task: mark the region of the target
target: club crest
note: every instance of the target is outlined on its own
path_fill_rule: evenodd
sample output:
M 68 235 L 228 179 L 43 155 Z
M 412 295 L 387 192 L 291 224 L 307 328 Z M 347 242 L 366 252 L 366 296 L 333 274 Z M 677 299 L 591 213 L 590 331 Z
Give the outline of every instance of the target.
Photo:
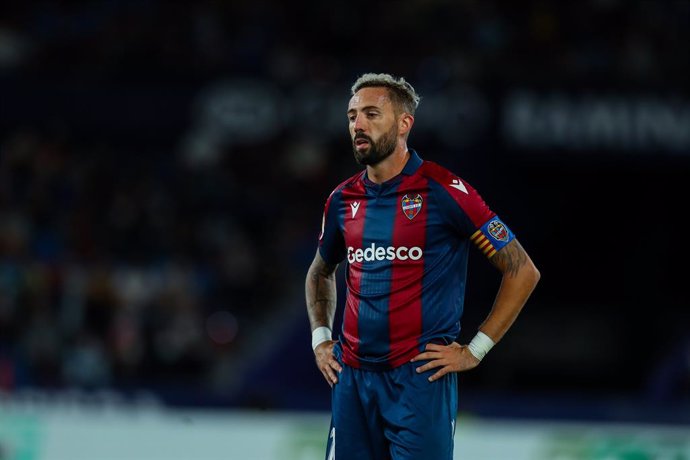
M 412 220 L 420 211 L 422 207 L 422 198 L 420 194 L 417 194 L 415 198 L 411 198 L 407 195 L 403 195 L 401 202 L 402 209 L 404 213 L 408 219 Z
M 492 220 L 488 225 L 488 231 L 492 237 L 499 241 L 508 241 L 508 231 L 506 227 L 498 220 Z

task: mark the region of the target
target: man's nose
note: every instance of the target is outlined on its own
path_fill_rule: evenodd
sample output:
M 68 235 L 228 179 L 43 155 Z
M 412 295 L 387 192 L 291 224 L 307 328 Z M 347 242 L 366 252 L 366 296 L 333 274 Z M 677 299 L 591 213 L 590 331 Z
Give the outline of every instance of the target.
M 358 132 L 362 132 L 364 131 L 366 127 L 365 122 L 365 118 L 359 115 L 357 115 L 355 119 L 353 124 L 353 128 L 356 133 Z

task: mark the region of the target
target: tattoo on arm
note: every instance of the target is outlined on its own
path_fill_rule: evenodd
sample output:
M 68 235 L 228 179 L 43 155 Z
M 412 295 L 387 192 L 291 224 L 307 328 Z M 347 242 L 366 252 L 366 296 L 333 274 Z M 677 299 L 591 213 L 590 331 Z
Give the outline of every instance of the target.
M 528 259 L 525 251 L 516 238 L 490 258 L 490 262 L 502 272 L 510 276 L 515 276 L 518 272 L 520 268 L 526 264 Z
M 307 308 L 312 329 L 321 326 L 332 327 L 337 301 L 335 275 L 337 264 L 329 264 L 324 261 L 318 253 L 317 254 L 308 272 L 305 289 Z

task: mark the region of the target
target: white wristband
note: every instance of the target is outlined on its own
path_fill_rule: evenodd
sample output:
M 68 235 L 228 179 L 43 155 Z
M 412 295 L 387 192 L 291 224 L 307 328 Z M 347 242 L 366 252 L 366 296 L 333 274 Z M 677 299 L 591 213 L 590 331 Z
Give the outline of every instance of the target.
M 332 333 L 330 328 L 326 327 L 317 327 L 312 333 L 312 349 L 315 350 L 317 346 L 326 341 L 332 340 Z
M 483 358 L 490 350 L 496 343 L 488 336 L 479 330 L 475 336 L 468 345 L 469 350 L 480 362 Z

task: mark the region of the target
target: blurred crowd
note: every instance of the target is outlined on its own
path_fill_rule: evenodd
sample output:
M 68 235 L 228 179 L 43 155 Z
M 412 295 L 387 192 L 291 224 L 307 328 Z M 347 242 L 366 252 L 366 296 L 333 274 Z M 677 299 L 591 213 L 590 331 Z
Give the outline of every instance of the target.
M 284 196 L 307 196 L 314 183 L 310 176 L 284 178 L 277 170 L 266 170 L 261 152 L 211 169 L 192 169 L 171 153 L 133 152 L 123 149 L 85 147 L 71 140 L 35 131 L 19 131 L 5 138 L 0 150 L 0 388 L 10 389 L 24 386 L 65 387 L 198 385 L 223 394 L 223 389 L 232 387 L 233 365 L 251 331 L 260 329 L 256 324 L 267 319 L 286 294 L 298 288 L 287 264 L 297 261 L 307 245 L 313 251 L 321 202 L 312 209 L 307 219 L 299 203 L 286 202 Z
M 248 313 L 270 293 L 252 292 L 257 276 L 258 248 L 228 216 L 218 223 L 199 206 L 197 193 L 175 169 L 142 157 L 123 158 L 122 152 L 95 151 L 32 132 L 21 132 L 4 139 L 0 164 L 0 344 L 17 365 L 11 372 L 4 368 L 2 386 L 27 385 L 58 387 L 62 385 L 95 386 L 136 379 L 140 382 L 173 376 L 184 379 L 212 371 L 210 346 L 229 347 L 237 333 L 236 304 Z
M 377 66 L 384 60 L 387 68 L 404 71 L 414 80 L 442 81 L 450 78 L 509 79 L 513 81 L 614 79 L 618 81 L 681 81 L 689 64 L 683 46 L 688 34 L 689 3 L 683 0 L 626 2 L 621 0 L 589 0 L 582 2 L 534 2 L 515 4 L 469 0 L 362 1 L 303 2 L 202 0 L 193 3 L 125 0 L 86 2 L 12 2 L 4 5 L 0 23 L 0 68 L 34 70 L 59 69 L 59 73 L 74 78 L 167 74 L 165 78 L 215 77 L 221 74 L 261 75 L 286 84 L 305 77 L 316 81 L 337 78 Z M 417 75 L 409 75 L 410 65 L 416 67 Z
M 322 205 L 328 191 L 356 168 L 348 155 L 344 116 L 342 138 L 315 142 L 299 133 L 281 133 L 271 138 L 232 147 L 220 161 L 206 166 L 186 162 L 168 145 L 142 145 L 135 139 L 86 143 L 71 126 L 17 126 L 0 105 L 0 389 L 11 390 L 24 386 L 69 387 L 198 385 L 222 393 L 238 378 L 235 365 L 255 342 L 252 336 L 286 303 L 300 300 L 304 274 L 293 269 L 306 266 L 313 255 Z M 228 76 L 263 77 L 282 87 L 301 82 L 337 84 L 346 95 L 352 78 L 360 72 L 379 69 L 401 73 L 426 88 L 453 80 L 528 83 L 548 81 L 597 81 L 614 85 L 680 82 L 688 75 L 689 2 L 595 0 L 502 5 L 481 1 L 363 1 L 299 2 L 206 0 L 192 3 L 153 1 L 87 2 L 11 2 L 0 7 L 0 82 L 28 78 L 46 83 L 71 80 L 95 84 L 107 80 L 126 86 L 133 81 L 187 82 L 194 85 Z M 174 143 L 182 141 L 180 133 L 169 133 Z

